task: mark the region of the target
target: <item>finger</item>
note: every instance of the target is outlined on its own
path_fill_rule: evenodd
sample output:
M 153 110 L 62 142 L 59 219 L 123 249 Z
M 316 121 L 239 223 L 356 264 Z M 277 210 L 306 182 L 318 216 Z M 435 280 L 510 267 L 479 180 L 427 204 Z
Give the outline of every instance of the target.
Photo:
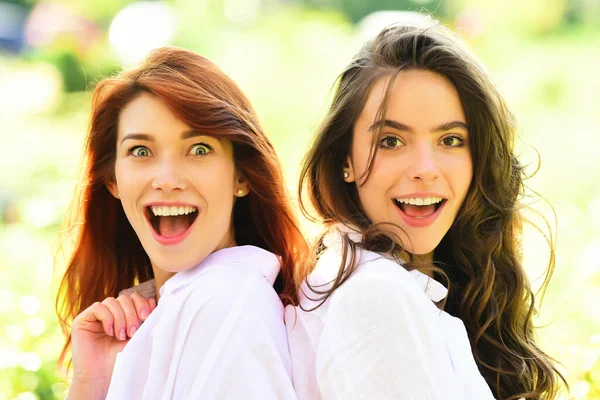
M 122 295 L 117 298 L 117 302 L 121 305 L 121 308 L 125 316 L 127 326 L 126 328 L 126 332 L 129 337 L 132 337 L 140 326 L 140 320 L 133 301 L 130 295 Z
M 127 330 L 127 322 L 123 311 L 118 301 L 112 297 L 108 297 L 101 303 L 106 306 L 112 315 L 114 322 L 114 327 L 115 337 L 120 340 L 127 340 L 126 328 Z
M 150 305 L 151 313 L 157 307 L 157 303 L 156 299 L 152 297 L 148 299 Z
M 73 330 L 77 330 L 78 327 L 92 323 L 100 322 L 103 330 L 108 336 L 114 336 L 114 319 L 112 314 L 101 302 L 95 302 L 76 317 L 73 322 L 72 326 Z
M 147 319 L 151 311 L 151 307 L 148 299 L 147 299 L 140 294 L 135 291 L 131 296 L 131 300 L 132 300 L 137 313 L 138 317 L 142 321 Z

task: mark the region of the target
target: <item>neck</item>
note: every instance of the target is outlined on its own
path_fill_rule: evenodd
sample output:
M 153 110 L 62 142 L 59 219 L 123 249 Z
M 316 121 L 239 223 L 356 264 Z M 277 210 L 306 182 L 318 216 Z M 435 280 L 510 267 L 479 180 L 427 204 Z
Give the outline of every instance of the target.
M 408 252 L 403 252 L 403 258 L 406 260 L 410 260 L 412 256 L 413 262 L 418 264 L 433 265 L 433 252 L 425 254 L 412 254 Z M 428 269 L 424 269 L 419 271 L 426 275 L 433 278 L 433 271 Z
M 433 252 L 431 252 L 427 254 L 413 254 L 413 258 L 415 262 L 424 263 L 433 263 Z
M 154 274 L 155 283 L 156 289 L 157 301 L 160 297 L 160 291 L 161 287 L 165 284 L 165 282 L 173 276 L 175 275 L 175 272 L 172 272 L 166 271 L 158 267 L 153 264 L 152 267 Z

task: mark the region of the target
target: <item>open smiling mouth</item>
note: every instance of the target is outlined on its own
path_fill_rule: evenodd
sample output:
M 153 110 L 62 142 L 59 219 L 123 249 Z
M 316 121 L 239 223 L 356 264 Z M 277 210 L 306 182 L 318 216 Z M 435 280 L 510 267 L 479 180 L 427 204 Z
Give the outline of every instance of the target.
M 150 206 L 146 208 L 145 214 L 153 230 L 154 235 L 160 242 L 170 242 L 183 240 L 198 216 L 197 208 L 192 206 Z
M 436 197 L 429 197 L 425 198 L 399 198 L 393 199 L 396 206 L 404 215 L 418 220 L 421 219 L 425 219 L 433 215 L 446 203 L 447 199 Z

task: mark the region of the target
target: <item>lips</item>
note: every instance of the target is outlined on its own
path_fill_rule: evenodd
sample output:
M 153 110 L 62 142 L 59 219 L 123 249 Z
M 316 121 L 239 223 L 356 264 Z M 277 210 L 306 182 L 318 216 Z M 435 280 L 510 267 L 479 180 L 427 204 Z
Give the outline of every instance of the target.
M 165 237 L 174 237 L 182 234 L 190 228 L 197 216 L 197 212 L 188 215 L 166 216 L 150 216 L 150 222 L 156 233 Z
M 145 215 L 153 235 L 158 242 L 162 244 L 175 244 L 180 242 L 187 237 L 198 216 L 198 212 L 196 208 L 192 211 L 188 209 L 186 212 L 178 213 L 177 209 L 181 210 L 182 206 L 159 206 L 158 216 L 155 212 L 157 206 L 148 206 L 145 210 Z M 172 215 L 161 215 L 159 214 L 174 214 Z M 173 209 L 172 213 L 168 211 Z
M 438 217 L 448 200 L 444 198 L 441 202 L 433 204 L 421 205 L 407 204 L 394 199 L 393 201 L 401 217 L 410 225 L 414 227 L 425 227 L 431 225 Z
M 439 209 L 445 200 L 441 201 L 443 202 L 427 205 L 414 205 L 410 204 L 402 203 L 395 201 L 396 206 L 409 216 L 417 218 L 421 218 L 426 217 L 432 214 Z

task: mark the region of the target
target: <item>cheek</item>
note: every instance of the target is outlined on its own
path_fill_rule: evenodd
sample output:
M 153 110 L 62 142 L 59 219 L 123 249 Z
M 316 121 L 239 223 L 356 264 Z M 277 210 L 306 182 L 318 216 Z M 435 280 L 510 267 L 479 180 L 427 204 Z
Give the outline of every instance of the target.
M 402 174 L 402 169 L 401 160 L 391 158 L 383 156 L 380 153 L 374 161 L 368 180 L 365 182 L 364 187 L 374 192 L 382 192 L 378 194 L 383 194 L 393 186 L 400 178 Z
M 197 175 L 196 186 L 207 200 L 214 202 L 221 202 L 222 205 L 228 204 L 233 201 L 235 181 L 234 170 L 230 166 L 222 165 L 217 168 L 213 168 L 211 173 L 202 172 Z
M 399 173 L 397 165 L 389 164 L 384 157 L 378 157 L 375 160 L 374 164 L 368 179 L 362 186 L 358 186 L 358 190 L 361 203 L 365 211 L 370 218 L 375 221 L 379 221 L 382 217 L 376 217 L 387 210 L 387 203 L 390 191 L 398 181 Z
M 473 165 L 470 157 L 465 157 L 465 158 L 454 164 L 451 170 L 451 177 L 453 184 L 457 191 L 459 196 L 463 199 L 465 198 L 471 183 L 473 176 Z
M 120 194 L 123 200 L 123 197 L 128 198 L 128 194 L 132 193 L 136 191 L 141 182 L 141 178 L 139 173 L 136 173 L 134 169 L 128 168 L 124 165 L 117 161 L 115 165 L 115 180 Z
M 371 145 L 370 141 L 366 140 L 367 135 L 355 134 L 352 140 L 351 151 L 350 159 L 351 157 L 352 166 L 356 179 L 363 175 L 368 165 L 370 149 Z

